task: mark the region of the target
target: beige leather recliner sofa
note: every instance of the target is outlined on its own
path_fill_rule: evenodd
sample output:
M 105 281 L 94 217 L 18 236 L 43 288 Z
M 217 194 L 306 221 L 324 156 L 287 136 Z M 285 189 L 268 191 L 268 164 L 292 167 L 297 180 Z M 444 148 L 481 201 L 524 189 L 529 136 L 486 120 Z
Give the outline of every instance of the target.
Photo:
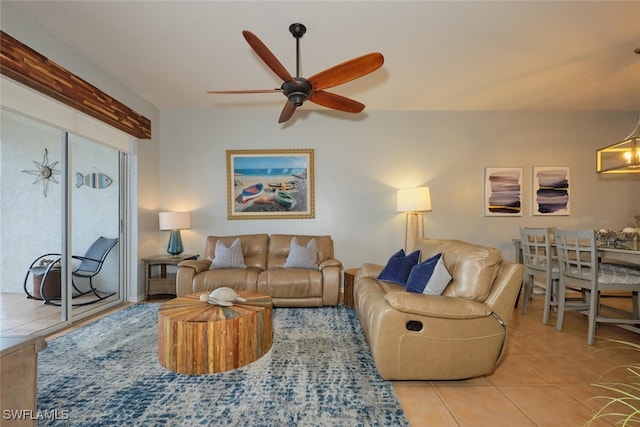
M 421 249 L 421 261 L 441 252 L 452 280 L 441 295 L 426 295 L 408 292 L 402 285 L 376 280 L 384 266 L 364 263 L 356 276 L 354 287 L 355 306 L 379 373 L 385 380 L 451 380 L 464 379 L 490 374 L 495 370 L 505 350 L 506 330 L 523 278 L 523 265 L 503 260 L 500 250 L 455 240 L 443 240 L 423 239 L 418 242 L 415 249 Z
M 316 240 L 318 269 L 294 268 L 284 268 L 294 235 L 275 234 L 248 234 L 235 236 L 208 236 L 204 254 L 201 259 L 182 261 L 179 265 L 177 275 L 177 296 L 203 291 L 211 291 L 220 287 L 228 287 L 238 290 L 245 290 L 264 293 L 271 296 L 275 307 L 316 307 L 337 305 L 340 286 L 341 262 L 334 258 L 333 240 L 330 236 L 295 235 L 299 245 L 307 245 L 312 238 Z M 220 239 L 228 248 L 236 239 L 240 239 L 246 268 L 233 268 L 209 269 L 215 257 L 216 244 Z

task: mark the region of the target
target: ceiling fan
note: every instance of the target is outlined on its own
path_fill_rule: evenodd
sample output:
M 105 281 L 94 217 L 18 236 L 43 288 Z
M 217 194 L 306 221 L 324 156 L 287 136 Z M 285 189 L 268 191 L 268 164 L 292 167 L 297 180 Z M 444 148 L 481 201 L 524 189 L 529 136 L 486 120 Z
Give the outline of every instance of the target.
M 365 108 L 364 104 L 354 100 L 325 90 L 361 77 L 374 71 L 384 64 L 384 56 L 378 52 L 369 53 L 352 59 L 329 68 L 308 78 L 300 77 L 300 38 L 306 33 L 306 27 L 298 22 L 290 25 L 289 30 L 296 40 L 296 74 L 294 78 L 276 57 L 256 35 L 246 30 L 242 32 L 245 39 L 256 53 L 275 74 L 283 80 L 281 87 L 276 89 L 252 90 L 208 91 L 213 94 L 245 94 L 281 92 L 288 98 L 277 123 L 283 123 L 290 119 L 297 108 L 307 100 L 332 109 L 353 113 L 359 113 Z

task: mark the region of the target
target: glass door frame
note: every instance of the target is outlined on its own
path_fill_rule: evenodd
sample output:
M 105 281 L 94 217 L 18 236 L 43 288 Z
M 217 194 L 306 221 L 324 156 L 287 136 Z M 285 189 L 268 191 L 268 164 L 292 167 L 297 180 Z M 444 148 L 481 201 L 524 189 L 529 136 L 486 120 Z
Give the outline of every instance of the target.
M 61 224 L 62 232 L 61 252 L 63 260 L 61 274 L 65 279 L 61 291 L 61 322 L 39 331 L 40 334 L 49 334 L 68 327 L 78 322 L 106 311 L 123 304 L 127 301 L 128 289 L 126 278 L 129 270 L 128 258 L 125 250 L 128 246 L 128 238 L 124 224 L 129 223 L 128 218 L 129 206 L 128 199 L 128 155 L 118 150 L 119 166 L 119 192 L 118 197 L 119 201 L 118 236 L 119 240 L 118 249 L 118 299 L 91 307 L 87 307 L 80 312 L 74 312 L 71 298 L 72 292 L 72 244 L 73 218 L 71 185 L 72 185 L 71 151 L 69 145 L 69 132 L 60 129 L 62 134 L 61 138 L 62 174 L 61 178 L 62 190 L 62 198 L 61 205 L 63 211 Z

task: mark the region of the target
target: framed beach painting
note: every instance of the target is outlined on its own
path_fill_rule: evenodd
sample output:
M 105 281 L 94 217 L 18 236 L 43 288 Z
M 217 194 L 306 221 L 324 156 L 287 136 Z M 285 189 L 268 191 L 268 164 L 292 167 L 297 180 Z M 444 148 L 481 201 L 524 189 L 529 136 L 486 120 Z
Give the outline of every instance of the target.
M 228 219 L 302 219 L 315 217 L 314 196 L 314 149 L 271 149 L 269 150 L 227 150 L 227 209 Z
M 523 169 L 515 167 L 485 167 L 484 210 L 484 216 L 522 216 L 522 179 Z
M 541 167 L 534 166 L 532 173 L 532 215 L 570 215 L 570 168 L 565 166 Z

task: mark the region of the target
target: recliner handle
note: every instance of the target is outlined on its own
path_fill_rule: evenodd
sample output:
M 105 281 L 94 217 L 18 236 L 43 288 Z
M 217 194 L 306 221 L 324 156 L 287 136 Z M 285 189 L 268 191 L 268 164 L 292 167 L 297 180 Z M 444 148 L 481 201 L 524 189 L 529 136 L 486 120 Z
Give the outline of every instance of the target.
M 413 320 L 409 320 L 406 324 L 406 329 L 410 331 L 418 332 L 422 330 L 423 328 L 423 323 L 420 321 Z

